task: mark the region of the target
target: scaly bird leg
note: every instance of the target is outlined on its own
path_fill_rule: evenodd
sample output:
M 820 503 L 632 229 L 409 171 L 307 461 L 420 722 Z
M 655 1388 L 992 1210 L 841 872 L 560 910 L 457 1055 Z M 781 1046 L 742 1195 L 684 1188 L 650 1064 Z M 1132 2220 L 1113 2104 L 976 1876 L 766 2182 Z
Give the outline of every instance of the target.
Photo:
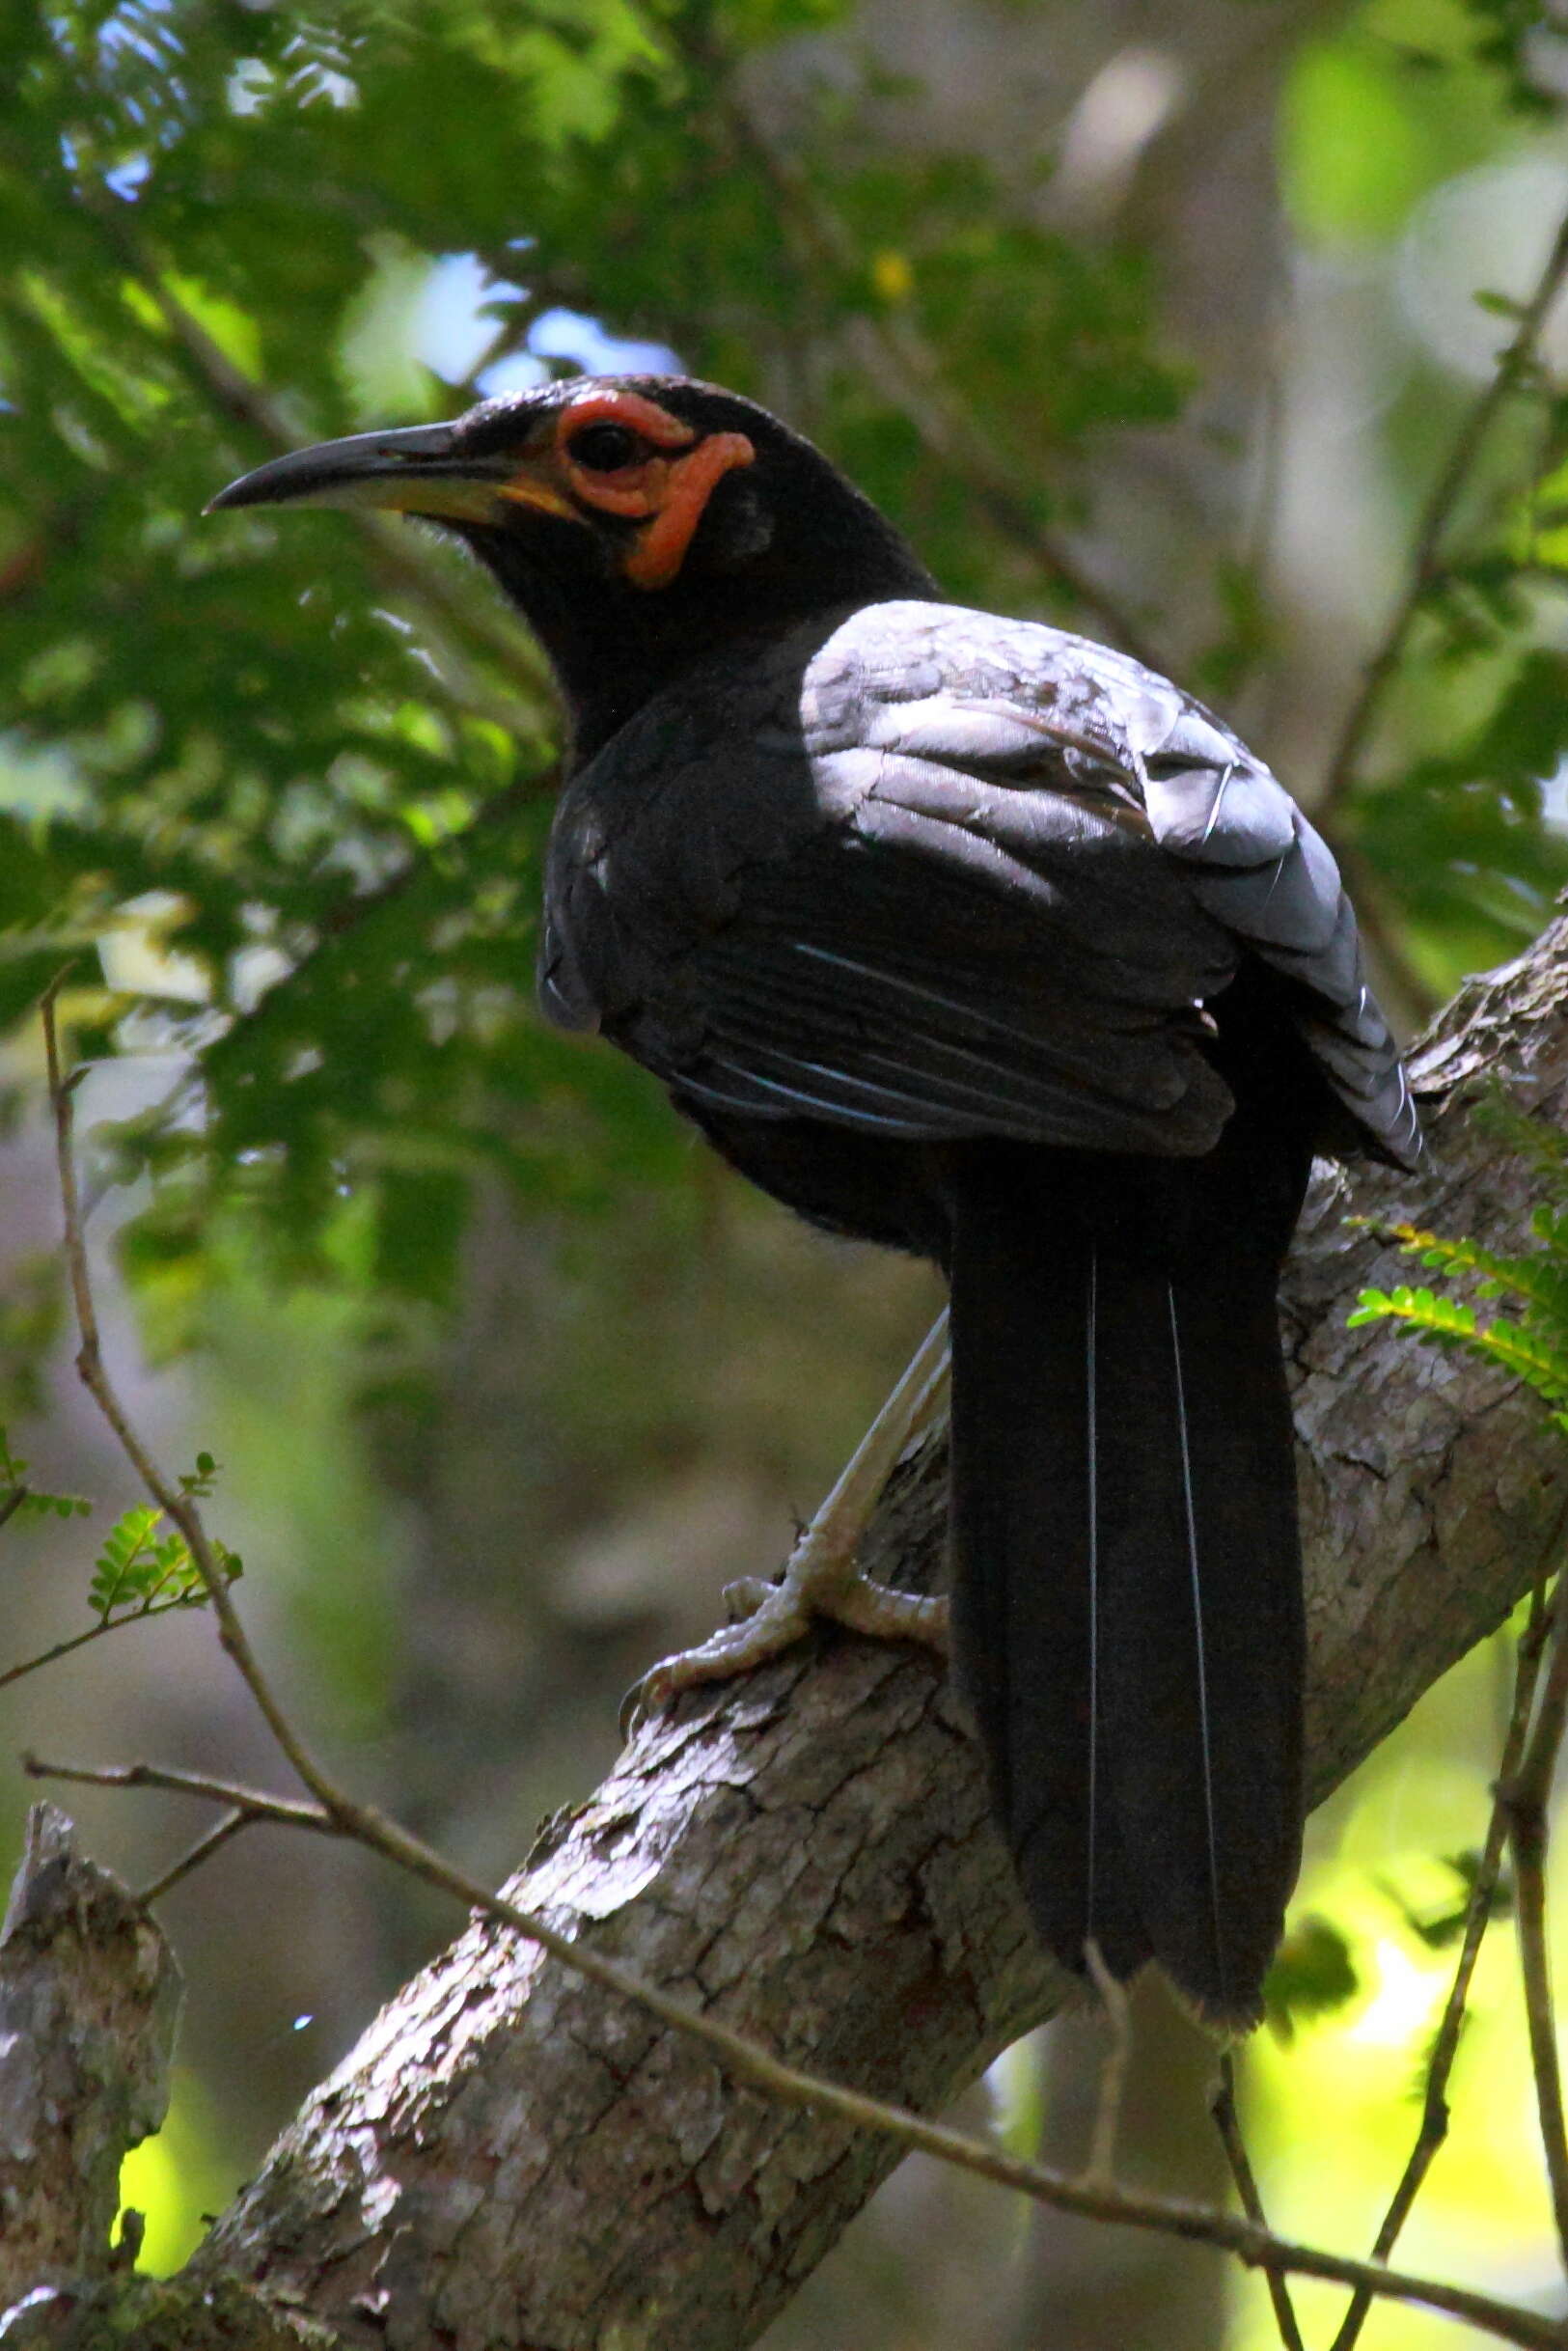
M 949 1608 L 946 1599 L 903 1591 L 875 1583 L 857 1570 L 854 1558 L 877 1499 L 902 1453 L 929 1425 L 947 1390 L 950 1362 L 946 1311 L 927 1335 L 835 1485 L 797 1543 L 780 1581 L 746 1578 L 726 1588 L 725 1599 L 734 1620 L 698 1646 L 661 1660 L 626 1695 L 621 1715 L 623 1731 L 638 1714 L 665 1705 L 682 1690 L 752 1670 L 801 1638 L 816 1617 L 825 1617 L 874 1638 L 918 1640 L 946 1654 Z

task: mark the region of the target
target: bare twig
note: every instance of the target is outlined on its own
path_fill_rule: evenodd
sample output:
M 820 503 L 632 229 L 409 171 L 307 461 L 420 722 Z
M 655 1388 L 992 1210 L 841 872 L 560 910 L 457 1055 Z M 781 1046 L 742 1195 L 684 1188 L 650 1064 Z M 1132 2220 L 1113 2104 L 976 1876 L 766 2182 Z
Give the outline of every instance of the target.
M 1520 1965 L 1542 2139 L 1560 2254 L 1568 2269 L 1568 2133 L 1565 2129 L 1561 2077 L 1554 2019 L 1551 1968 L 1546 1924 L 1546 1865 L 1549 1838 L 1549 1802 L 1553 1776 L 1568 1720 L 1568 1641 L 1563 1638 L 1563 1614 L 1568 1605 L 1568 1576 L 1559 1576 L 1552 1613 L 1550 1663 L 1536 1719 L 1516 1772 L 1499 1787 L 1514 1856 Z
M 108 1775 L 79 1766 L 60 1767 L 57 1775 L 125 1786 L 164 1786 L 215 1799 L 235 1811 L 350 1839 L 542 1949 L 562 1965 L 709 2048 L 730 2072 L 783 2104 L 825 2113 L 1064 2211 L 1211 2245 L 1268 2271 L 1298 2272 L 1445 2311 L 1527 2351 L 1561 2351 L 1561 2332 L 1555 2322 L 1473 2290 L 1393 2271 L 1275 2236 L 1252 2220 L 1169 2199 L 1131 2194 L 1111 2184 L 1070 2179 L 936 2123 L 905 2108 L 868 2097 L 782 2061 L 761 2046 L 505 1900 L 448 1862 L 399 1824 L 338 1788 L 287 1718 L 250 1645 L 223 1568 L 193 1497 L 165 1476 L 129 1422 L 104 1367 L 81 1225 L 73 1161 L 72 1087 L 62 1071 L 55 1010 L 59 982 L 43 998 L 42 1016 L 65 1227 L 65 1250 L 79 1331 L 78 1371 L 144 1486 L 182 1535 L 210 1600 L 223 1644 L 285 1756 L 315 1801 L 308 1806 L 207 1777 L 135 1763 Z
M 1516 331 L 1499 360 L 1497 368 L 1464 420 L 1423 511 L 1405 585 L 1363 674 L 1361 689 L 1348 714 L 1330 762 L 1318 812 L 1327 815 L 1349 788 L 1386 686 L 1400 663 L 1420 607 L 1443 570 L 1443 541 L 1498 413 L 1527 375 L 1544 321 L 1568 276 L 1568 215 L 1561 221 L 1536 286 L 1519 315 Z
M 252 1788 L 223 1778 L 142 1762 L 99 1766 L 48 1761 L 28 1750 L 21 1758 L 26 1776 L 124 1790 L 145 1788 L 193 1796 L 206 1801 L 219 1803 L 243 1815 L 247 1822 L 268 1822 L 327 1835 L 344 1834 L 340 1826 L 323 1807 Z
M 4 1526 L 29 1499 L 30 1489 L 23 1483 L 11 1489 L 0 1506 L 0 1527 Z M 3 1686 L 5 1676 L 0 1676 L 0 1686 Z
M 1487 1835 L 1471 1892 L 1459 1959 L 1428 2064 L 1421 2117 L 1415 2143 L 1376 2237 L 1371 2256 L 1376 2262 L 1388 2259 L 1449 2127 L 1447 2087 L 1460 2045 L 1472 1978 L 1490 1919 L 1508 1834 L 1508 1814 L 1503 1793 L 1519 1767 L 1533 1705 L 1549 1620 L 1543 1587 L 1537 1589 L 1528 1621 L 1519 1642 L 1512 1701 Z M 1330 2351 L 1354 2351 L 1373 2301 L 1365 2289 L 1357 2289 Z
M 1210 2101 L 1210 2108 L 1243 2208 L 1249 2219 L 1260 2227 L 1266 2226 L 1260 2196 L 1245 2144 L 1236 2105 L 1233 2057 L 1228 2050 L 1221 2056 L 1216 2083 Z M 1276 2269 L 1267 2272 L 1267 2282 L 1277 2326 L 1285 2351 L 1306 2351 L 1284 2275 Z
M 135 1897 L 146 1909 L 240 1832 L 262 1822 L 329 1835 L 340 1834 L 335 1823 L 319 1806 L 275 1796 L 219 1779 L 143 1763 L 122 1766 L 92 1766 L 51 1762 L 28 1751 L 20 1758 L 26 1777 L 122 1789 L 149 1787 L 224 1804 L 229 1808 L 220 1821 L 195 1840 L 183 1855 Z
M 1271 563 L 1277 534 L 1283 469 L 1284 434 L 1284 402 L 1279 357 L 1281 324 L 1275 302 L 1265 326 L 1263 373 L 1258 397 L 1255 439 L 1257 448 L 1256 476 L 1242 537 L 1240 562 L 1251 578 L 1261 587 Z
M 235 1809 L 228 1813 L 212 1828 L 196 1839 L 181 1857 L 151 1882 L 140 1891 L 136 1897 L 142 1908 L 148 1909 L 246 1828 L 255 1824 L 260 1815 Z
M 0 1672 L 0 1690 L 28 1675 L 122 1628 L 149 1621 L 179 1608 L 188 1609 L 198 1603 L 186 1595 L 138 1609 L 131 1613 L 102 1620 L 77 1635 L 63 1640 L 44 1651 Z
M 1098 2183 L 1114 2182 L 1115 2147 L 1131 2045 L 1130 2010 L 1125 1987 L 1111 1975 L 1095 1937 L 1086 1938 L 1084 1949 L 1088 1973 L 1101 2001 L 1109 2032 L 1109 2041 L 1100 2073 L 1095 2116 L 1086 2179 Z

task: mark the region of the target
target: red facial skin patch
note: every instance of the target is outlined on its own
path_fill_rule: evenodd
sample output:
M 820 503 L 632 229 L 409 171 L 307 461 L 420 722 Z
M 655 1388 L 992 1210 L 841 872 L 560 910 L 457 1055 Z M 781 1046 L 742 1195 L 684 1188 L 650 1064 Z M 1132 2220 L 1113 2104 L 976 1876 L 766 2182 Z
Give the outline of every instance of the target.
M 635 586 L 646 589 L 663 588 L 677 575 L 715 484 L 729 470 L 755 462 L 755 447 L 745 435 L 733 432 L 711 435 L 687 455 L 669 463 L 668 480 L 660 506 L 637 539 L 622 569 Z
M 631 543 L 622 566 L 627 580 L 646 591 L 663 588 L 677 576 L 715 484 L 729 470 L 755 462 L 755 447 L 743 433 L 718 433 L 697 442 L 696 430 L 652 401 L 632 392 L 591 392 L 563 409 L 555 437 L 555 456 L 574 499 L 607 512 L 647 520 Z M 619 425 L 652 446 L 652 454 L 613 472 L 596 471 L 572 460 L 571 443 L 590 424 Z
M 650 400 L 623 390 L 587 392 L 562 409 L 555 436 L 559 448 L 591 423 L 611 423 L 621 425 L 661 449 L 689 447 L 696 437 L 695 429 Z

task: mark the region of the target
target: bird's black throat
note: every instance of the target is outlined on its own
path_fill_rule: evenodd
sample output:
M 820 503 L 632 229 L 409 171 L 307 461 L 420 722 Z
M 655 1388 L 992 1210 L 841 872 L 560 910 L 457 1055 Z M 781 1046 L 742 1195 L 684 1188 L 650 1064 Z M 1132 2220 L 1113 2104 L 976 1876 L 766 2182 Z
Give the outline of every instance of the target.
M 655 590 L 637 586 L 616 567 L 614 542 L 564 519 L 530 514 L 527 530 L 466 523 L 446 525 L 465 540 L 521 613 L 546 651 L 570 721 L 574 767 L 591 758 L 653 696 L 729 647 L 774 638 L 816 615 L 839 615 L 871 603 L 909 597 L 947 600 L 904 540 L 864 497 L 819 458 L 798 485 L 778 479 L 793 469 L 768 450 L 766 491 L 742 472 L 719 484 L 676 579 Z

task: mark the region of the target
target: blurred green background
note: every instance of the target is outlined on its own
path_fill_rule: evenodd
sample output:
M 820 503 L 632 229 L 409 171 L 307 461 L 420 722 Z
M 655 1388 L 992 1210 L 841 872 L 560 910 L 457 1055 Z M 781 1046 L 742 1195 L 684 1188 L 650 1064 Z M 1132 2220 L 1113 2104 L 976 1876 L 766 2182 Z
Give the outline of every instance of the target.
M 0 20 L 0 1413 L 40 1481 L 95 1496 L 96 1519 L 0 1530 L 5 1667 L 82 1629 L 95 1537 L 137 1497 L 69 1373 L 35 1002 L 63 965 L 98 1286 L 117 1375 L 167 1463 L 219 1458 L 212 1524 L 245 1559 L 244 1606 L 291 1704 L 342 1774 L 474 1868 L 498 1876 L 613 1757 L 617 1695 L 649 1659 L 710 1623 L 723 1580 L 776 1564 L 933 1310 L 926 1275 L 812 1236 L 727 1177 L 619 1058 L 548 1035 L 531 1010 L 534 910 L 558 737 L 538 662 L 479 572 L 416 526 L 199 511 L 234 473 L 306 438 L 441 415 L 561 369 L 677 365 L 761 397 L 816 438 L 905 526 L 954 595 L 1126 641 L 1210 697 L 1322 816 L 1363 904 L 1384 994 L 1404 1022 L 1535 935 L 1568 871 L 1568 317 L 1495 422 L 1372 727 L 1346 750 L 1359 674 L 1405 583 L 1421 508 L 1568 210 L 1568 42 L 1527 0 L 986 0 L 146 1 L 41 9 L 12 1 Z M 1346 1935 L 1357 1985 L 1331 2012 L 1248 2053 L 1245 2108 L 1270 2218 L 1287 2233 L 1364 2246 L 1416 2127 L 1418 2071 L 1447 1983 L 1453 1854 L 1480 1843 L 1508 1670 L 1502 1643 L 1463 1666 L 1314 1823 L 1300 1904 Z M 126 2170 L 155 2265 L 176 2264 L 314 2081 L 454 1921 L 354 1855 L 258 1833 L 166 1901 L 191 1989 L 173 2116 Z M 771 2351 L 1024 2351 L 1270 2340 L 1264 2289 L 1197 2252 L 1071 2225 L 911 2161 L 769 2337 Z M 1445 2148 L 1402 2243 L 1407 2261 L 1560 2308 L 1505 1923 L 1484 1956 Z M 163 1759 L 275 1781 L 274 1764 L 202 1617 L 177 1614 L 0 1689 L 0 1751 Z M 1154 1990 L 1141 1995 L 1128 2170 L 1194 2196 L 1223 2192 L 1202 2108 L 1206 2047 Z M 971 2105 L 1053 2160 L 1082 2160 L 1097 2050 L 1070 2021 L 1009 2053 Z M 136 1882 L 157 1874 L 200 1825 L 168 1803 L 80 1794 L 89 1845 Z M 1387 2351 L 1457 2340 L 1449 2323 L 1380 2306 L 1362 2340 Z M 28 1789 L 0 1766 L 0 1855 L 14 1849 Z M 1327 2340 L 1337 2297 L 1305 2286 L 1308 2337 Z

